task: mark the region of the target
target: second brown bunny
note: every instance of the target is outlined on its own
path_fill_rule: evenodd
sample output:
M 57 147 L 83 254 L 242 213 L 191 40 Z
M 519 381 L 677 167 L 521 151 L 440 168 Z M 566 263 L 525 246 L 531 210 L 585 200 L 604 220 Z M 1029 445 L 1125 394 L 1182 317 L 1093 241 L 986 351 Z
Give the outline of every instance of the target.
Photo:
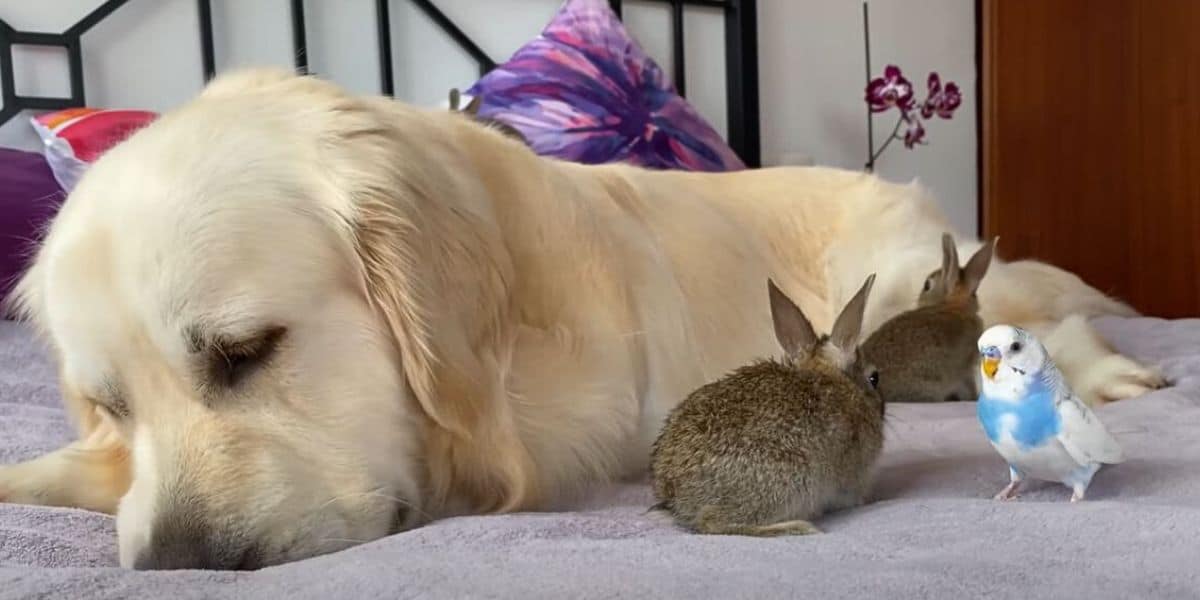
M 863 353 L 880 371 L 881 382 L 879 392 L 886 402 L 922 402 L 967 401 L 976 399 L 976 365 L 978 358 L 977 341 L 983 330 L 976 292 L 988 269 L 998 240 L 994 239 L 983 245 L 964 266 L 960 266 L 955 242 L 949 233 L 942 237 L 943 265 L 929 275 L 918 298 L 918 307 L 894 317 L 872 334 L 863 345 Z

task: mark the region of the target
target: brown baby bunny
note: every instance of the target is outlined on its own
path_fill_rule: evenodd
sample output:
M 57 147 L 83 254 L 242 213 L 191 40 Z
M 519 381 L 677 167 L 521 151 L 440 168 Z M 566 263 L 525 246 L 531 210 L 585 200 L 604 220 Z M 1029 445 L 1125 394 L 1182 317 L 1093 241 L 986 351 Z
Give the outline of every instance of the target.
M 465 107 L 460 108 L 461 100 L 461 92 L 456 88 L 452 88 L 449 93 L 449 107 L 451 111 L 460 112 L 479 122 L 491 127 L 512 138 L 527 144 L 527 140 L 518 130 L 507 124 L 491 118 L 479 116 L 479 112 L 482 102 L 482 96 L 474 96 Z
M 978 358 L 977 341 L 983 331 L 976 292 L 990 265 L 998 238 L 985 244 L 960 268 L 954 239 L 947 233 L 942 237 L 943 265 L 929 275 L 918 298 L 918 307 L 894 317 L 872 334 L 863 345 L 864 356 L 879 369 L 881 379 L 879 394 L 888 402 L 922 402 L 967 401 L 976 399 L 976 365 Z
M 868 490 L 871 469 L 882 447 L 884 406 L 874 387 L 879 383 L 875 371 L 861 359 L 857 343 L 867 299 L 874 280 L 873 274 L 838 316 L 830 335 L 818 337 L 803 312 L 772 282 L 767 282 L 775 333 L 786 354 L 781 360 L 760 360 L 696 390 L 670 413 L 652 451 L 653 489 L 660 509 L 668 510 L 679 525 L 700 533 L 764 536 L 820 533 L 809 521 L 826 511 L 862 504 Z

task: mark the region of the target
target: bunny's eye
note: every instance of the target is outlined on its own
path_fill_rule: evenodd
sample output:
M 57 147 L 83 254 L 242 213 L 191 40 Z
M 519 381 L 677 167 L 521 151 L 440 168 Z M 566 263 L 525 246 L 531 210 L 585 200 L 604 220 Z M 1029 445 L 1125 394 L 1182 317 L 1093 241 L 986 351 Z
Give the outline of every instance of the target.
M 868 376 L 867 380 L 869 384 L 873 389 L 877 389 L 879 382 L 879 375 L 878 371 L 872 371 Z

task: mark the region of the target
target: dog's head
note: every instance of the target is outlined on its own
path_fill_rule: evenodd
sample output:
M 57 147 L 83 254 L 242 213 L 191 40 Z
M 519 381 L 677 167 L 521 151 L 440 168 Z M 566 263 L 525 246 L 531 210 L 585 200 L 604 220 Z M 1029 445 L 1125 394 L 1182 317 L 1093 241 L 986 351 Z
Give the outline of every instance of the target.
M 398 127 L 420 140 L 437 140 L 423 116 L 380 112 L 386 100 L 354 99 L 326 83 L 272 71 L 251 71 L 216 80 L 196 101 L 154 122 L 102 157 L 71 193 L 18 291 L 18 304 L 51 342 L 59 357 L 63 391 L 86 433 L 96 407 L 122 436 L 131 460 L 132 483 L 116 508 L 121 561 L 126 566 L 236 568 L 280 563 L 375 539 L 419 522 L 430 484 L 424 450 L 431 426 L 446 431 L 464 428 L 472 413 L 450 398 L 440 407 L 432 399 L 438 349 L 453 353 L 460 340 L 432 341 L 429 331 L 439 325 L 439 311 L 425 311 L 423 301 L 436 294 L 445 306 L 475 295 L 463 317 L 483 303 L 477 290 L 442 291 L 455 282 L 427 281 L 417 256 L 440 256 L 421 247 L 437 223 L 409 221 L 401 204 L 450 190 L 424 190 L 402 176 L 417 169 L 438 173 L 440 156 L 406 158 L 391 145 L 406 143 Z

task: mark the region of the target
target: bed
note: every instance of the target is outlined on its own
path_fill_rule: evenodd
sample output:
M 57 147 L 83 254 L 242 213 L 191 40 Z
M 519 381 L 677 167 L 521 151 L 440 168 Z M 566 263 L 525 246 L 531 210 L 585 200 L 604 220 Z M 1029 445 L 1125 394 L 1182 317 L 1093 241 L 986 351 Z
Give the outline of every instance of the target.
M 334 554 L 253 572 L 137 572 L 117 568 L 112 518 L 79 510 L 0 504 L 0 598 L 336 598 L 451 598 L 474 597 L 541 598 L 863 598 L 997 597 L 1180 598 L 1199 597 L 1200 489 L 1200 320 L 1172 321 L 1141 319 L 1100 319 L 1099 328 L 1123 351 L 1162 367 L 1174 386 L 1141 398 L 1103 407 L 1100 414 L 1124 445 L 1130 460 L 1098 474 L 1085 504 L 1069 505 L 1065 487 L 1032 485 L 1018 502 L 1000 503 L 989 499 L 1008 480 L 1004 465 L 984 439 L 971 403 L 891 406 L 886 445 L 872 504 L 819 520 L 826 534 L 801 538 L 764 539 L 686 534 L 646 509 L 652 503 L 645 483 L 627 483 L 599 490 L 570 512 L 452 518 Z M 0 463 L 26 459 L 57 447 L 72 435 L 58 402 L 53 366 L 22 324 L 0 323 Z
M 1200 597 L 1200 570 L 1195 567 L 1200 541 L 1200 388 L 1200 320 L 1114 319 L 1098 319 L 1098 328 L 1122 351 L 1161 367 L 1174 385 L 1159 392 L 1102 408 L 1100 414 L 1124 445 L 1130 460 L 1099 473 L 1084 504 L 1070 505 L 1063 487 L 1032 485 L 1018 502 L 1000 503 L 989 499 L 1008 479 L 1002 461 L 988 445 L 974 416 L 974 403 L 890 406 L 887 439 L 871 504 L 821 519 L 825 535 L 770 540 L 687 534 L 646 508 L 652 503 L 646 482 L 629 482 L 597 489 L 584 501 L 563 512 L 464 517 L 444 520 L 334 554 L 252 572 L 137 572 L 118 568 L 112 518 L 79 510 L 0 504 L 0 598 L 332 598 L 591 597 L 602 598 L 785 597 L 844 598 L 1036 597 L 1151 598 Z M 0 320 L 0 464 L 24 460 L 61 446 L 73 434 L 58 400 L 53 362 L 24 324 Z M 726 13 L 730 143 L 748 166 L 757 166 L 757 101 L 753 2 L 671 1 L 673 12 L 689 4 L 721 7 Z M 212 76 L 210 3 L 198 0 L 206 75 Z M 18 99 L 18 105 L 36 108 L 66 107 L 72 99 Z M 466 48 L 471 41 L 443 15 L 433 20 Z M 303 45 L 303 3 L 292 2 L 298 43 Z M 9 32 L 0 45 L 30 42 Z M 481 71 L 495 63 L 480 53 Z M 100 8 L 116 10 L 122 2 L 110 0 Z M 377 3 L 386 23 L 387 1 Z M 385 67 L 380 84 L 386 90 L 389 74 Z M 439 13 L 430 1 L 415 3 Z M 47 36 L 45 43 L 70 42 Z

